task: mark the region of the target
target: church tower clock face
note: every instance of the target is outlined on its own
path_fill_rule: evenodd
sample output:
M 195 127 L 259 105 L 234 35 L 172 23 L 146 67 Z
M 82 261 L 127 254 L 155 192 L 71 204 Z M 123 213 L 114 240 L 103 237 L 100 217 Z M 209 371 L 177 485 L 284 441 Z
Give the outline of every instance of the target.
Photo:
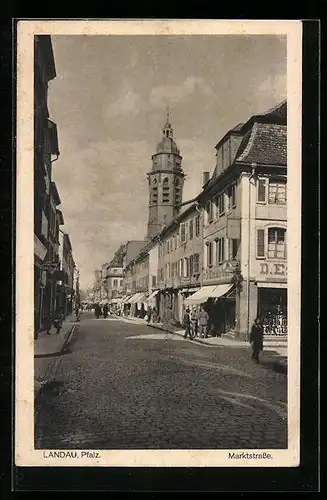
M 148 230 L 148 238 L 150 239 L 163 229 L 164 226 L 169 224 L 179 211 L 179 205 L 182 201 L 182 194 L 184 179 L 185 176 L 181 166 L 182 157 L 180 156 L 180 152 L 174 137 L 173 129 L 171 125 L 169 112 L 167 112 L 166 122 L 162 130 L 162 136 L 152 157 L 152 169 L 148 172 L 149 186 L 149 207 Z

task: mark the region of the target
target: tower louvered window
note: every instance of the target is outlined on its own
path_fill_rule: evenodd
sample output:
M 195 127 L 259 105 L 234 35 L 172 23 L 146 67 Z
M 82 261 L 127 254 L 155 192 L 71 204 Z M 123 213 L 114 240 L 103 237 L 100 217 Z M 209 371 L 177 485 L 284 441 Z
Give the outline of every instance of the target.
M 170 191 L 169 181 L 168 178 L 165 178 L 163 182 L 162 202 L 165 203 L 169 203 Z

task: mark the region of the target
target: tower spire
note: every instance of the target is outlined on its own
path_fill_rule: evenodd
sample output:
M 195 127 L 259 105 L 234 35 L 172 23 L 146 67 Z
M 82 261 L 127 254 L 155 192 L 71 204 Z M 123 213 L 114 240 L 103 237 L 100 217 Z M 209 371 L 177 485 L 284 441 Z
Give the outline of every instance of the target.
M 169 105 L 167 105 L 166 120 L 167 124 L 171 123 L 170 122 L 170 109 Z

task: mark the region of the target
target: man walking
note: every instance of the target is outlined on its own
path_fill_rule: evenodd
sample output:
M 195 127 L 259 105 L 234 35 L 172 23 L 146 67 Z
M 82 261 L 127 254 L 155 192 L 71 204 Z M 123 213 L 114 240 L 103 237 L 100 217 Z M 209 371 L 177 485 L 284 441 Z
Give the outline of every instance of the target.
M 207 338 L 208 334 L 208 328 L 209 316 L 207 312 L 202 305 L 199 315 L 199 331 L 200 337 L 205 338 Z
M 190 339 L 192 339 L 191 330 L 191 321 L 190 312 L 189 308 L 186 308 L 183 319 L 183 327 L 185 328 L 184 339 L 186 339 L 189 334 Z
M 192 337 L 197 337 L 198 333 L 198 315 L 196 307 L 193 307 L 191 315 L 191 327 Z
M 263 326 L 261 322 L 260 318 L 257 317 L 255 320 L 253 325 L 251 329 L 250 337 L 250 341 L 252 348 L 252 359 L 253 359 L 257 362 L 259 362 L 259 354 L 263 349 Z

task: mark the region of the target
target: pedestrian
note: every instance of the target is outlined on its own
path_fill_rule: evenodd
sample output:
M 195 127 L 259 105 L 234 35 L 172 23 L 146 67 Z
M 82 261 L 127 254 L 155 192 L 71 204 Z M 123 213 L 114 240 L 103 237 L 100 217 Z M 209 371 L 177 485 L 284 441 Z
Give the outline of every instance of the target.
M 75 308 L 76 322 L 78 320 L 79 314 L 79 308 L 77 304 Z
M 190 312 L 189 308 L 186 308 L 183 318 L 183 326 L 185 329 L 184 335 L 184 339 L 186 339 L 189 334 L 190 339 L 192 339 L 191 330 L 191 319 Z
M 192 310 L 191 317 L 191 326 L 192 336 L 195 337 L 198 335 L 198 313 L 196 307 L 194 306 Z
M 152 319 L 153 323 L 156 323 L 157 321 L 157 311 L 156 307 L 153 307 L 152 310 Z
M 208 313 L 202 305 L 200 310 L 199 317 L 199 333 L 200 337 L 205 338 L 207 338 L 208 334 L 208 329 L 209 317 Z
M 53 325 L 56 330 L 56 334 L 59 334 L 62 327 L 62 316 L 61 312 L 57 312 L 53 321 Z
M 250 343 L 252 347 L 252 354 L 251 358 L 255 360 L 257 362 L 259 362 L 259 355 L 260 353 L 263 349 L 263 326 L 260 318 L 258 317 L 257 317 L 254 322 L 251 329 L 250 338 Z
M 108 306 L 106 303 L 103 308 L 103 317 L 106 318 L 108 317 Z
M 50 312 L 49 315 L 45 317 L 44 322 L 43 320 L 43 325 L 45 328 L 47 335 L 51 335 L 51 333 L 50 331 L 52 327 L 52 316 Z
M 147 315 L 147 323 L 150 323 L 152 315 L 152 310 L 151 306 L 148 306 Z
M 99 305 L 100 304 L 95 304 L 95 315 L 97 319 L 100 317 L 101 313 L 101 309 Z

